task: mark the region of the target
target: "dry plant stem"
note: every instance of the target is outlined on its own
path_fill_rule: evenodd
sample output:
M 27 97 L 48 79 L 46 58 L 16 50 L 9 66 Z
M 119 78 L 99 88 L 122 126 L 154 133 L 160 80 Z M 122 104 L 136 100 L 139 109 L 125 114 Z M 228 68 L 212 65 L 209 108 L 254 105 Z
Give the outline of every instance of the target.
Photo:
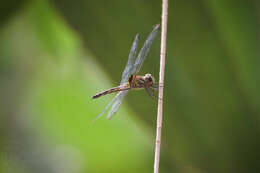
M 162 0 L 162 23 L 161 40 L 160 67 L 159 83 L 162 84 L 162 87 L 159 87 L 158 107 L 157 118 L 156 138 L 155 149 L 154 168 L 154 173 L 159 173 L 159 167 L 160 155 L 161 135 L 162 122 L 163 110 L 163 100 L 164 76 L 166 48 L 166 43 L 167 27 L 168 7 L 168 0 Z

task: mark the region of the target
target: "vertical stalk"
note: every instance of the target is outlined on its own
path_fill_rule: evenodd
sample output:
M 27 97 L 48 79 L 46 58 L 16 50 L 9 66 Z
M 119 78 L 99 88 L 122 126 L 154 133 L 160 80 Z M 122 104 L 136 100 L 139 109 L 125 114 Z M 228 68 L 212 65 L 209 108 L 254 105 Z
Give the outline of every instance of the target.
M 155 146 L 155 150 L 154 167 L 154 173 L 159 173 L 159 167 L 160 155 L 161 135 L 162 122 L 163 110 L 163 99 L 164 79 L 165 65 L 166 45 L 167 26 L 168 10 L 168 0 L 162 0 L 162 21 L 161 42 L 160 61 L 160 68 L 159 81 L 159 85 L 163 85 L 159 87 L 158 107 L 157 118 L 156 138 Z

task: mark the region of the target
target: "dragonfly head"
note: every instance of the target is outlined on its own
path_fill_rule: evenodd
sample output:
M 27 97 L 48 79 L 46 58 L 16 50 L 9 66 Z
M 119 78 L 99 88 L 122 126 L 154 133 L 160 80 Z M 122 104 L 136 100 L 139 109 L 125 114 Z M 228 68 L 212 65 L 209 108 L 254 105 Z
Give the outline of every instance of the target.
M 152 75 L 148 73 L 149 74 L 145 74 L 144 78 L 147 85 L 150 86 L 154 84 L 155 83 L 155 79 Z

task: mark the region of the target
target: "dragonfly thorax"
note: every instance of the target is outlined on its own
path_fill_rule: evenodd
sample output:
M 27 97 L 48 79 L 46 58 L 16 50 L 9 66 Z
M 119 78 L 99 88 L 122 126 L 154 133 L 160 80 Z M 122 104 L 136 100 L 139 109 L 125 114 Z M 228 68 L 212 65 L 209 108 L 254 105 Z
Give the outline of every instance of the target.
M 144 76 L 134 75 L 132 75 L 129 79 L 129 83 L 131 87 L 131 88 L 136 89 L 148 88 L 152 86 L 154 86 L 152 85 L 156 82 L 155 81 L 154 77 L 150 74 L 145 74 Z

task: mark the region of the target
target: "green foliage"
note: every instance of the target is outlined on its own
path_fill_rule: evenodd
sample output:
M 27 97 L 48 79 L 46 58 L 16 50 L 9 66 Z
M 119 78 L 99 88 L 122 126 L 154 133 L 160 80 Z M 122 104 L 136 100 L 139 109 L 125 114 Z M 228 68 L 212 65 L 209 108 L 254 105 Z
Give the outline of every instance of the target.
M 41 171 L 32 160 L 43 160 L 46 165 L 45 170 L 61 171 L 66 170 L 69 172 L 107 172 L 107 170 L 114 172 L 135 172 L 136 168 L 143 172 L 147 172 L 151 169 L 149 165 L 152 149 L 151 142 L 147 135 L 144 128 L 137 127 L 133 121 L 126 115 L 135 115 L 131 111 L 126 108 L 126 104 L 122 107 L 118 113 L 118 118 L 115 117 L 111 122 L 104 119 L 100 119 L 94 123 L 90 123 L 103 109 L 108 102 L 111 96 L 98 100 L 92 100 L 91 97 L 97 91 L 111 86 L 106 76 L 94 60 L 92 55 L 83 49 L 81 41 L 75 32 L 71 31 L 65 23 L 45 1 L 31 4 L 16 18 L 5 29 L 2 34 L 2 48 L 5 53 L 5 58 L 1 65 L 10 64 L 6 69 L 7 72 L 21 73 L 20 78 L 19 86 L 24 85 L 22 90 L 18 92 L 16 96 L 11 98 L 12 108 L 16 110 L 12 116 L 19 119 L 21 124 L 26 123 L 22 130 L 26 131 L 29 127 L 29 132 L 23 132 L 30 136 L 25 139 L 13 139 L 12 136 L 5 139 L 6 145 L 10 145 L 11 155 L 10 160 L 3 159 L 1 163 L 6 164 L 8 161 L 24 165 L 25 161 L 29 171 Z M 27 148 L 30 146 L 25 146 L 26 154 L 21 151 L 17 153 L 13 153 L 14 144 L 8 144 L 11 140 L 16 142 L 18 146 L 23 145 L 23 142 L 29 143 L 33 149 Z M 3 116 L 3 121 L 10 123 L 7 116 Z M 18 80 L 14 77 L 10 76 L 9 82 Z M 9 126 L 4 126 L 3 130 L 7 130 Z M 3 150 L 2 155 L 8 152 Z M 20 63 L 14 62 L 17 59 Z M 9 43 L 4 45 L 4 41 Z M 14 99 L 18 99 L 15 104 Z M 14 132 L 15 137 L 18 132 Z M 9 50 L 15 50 L 13 53 Z M 3 171 L 7 171 L 6 167 Z M 28 156 L 29 158 L 23 159 Z

